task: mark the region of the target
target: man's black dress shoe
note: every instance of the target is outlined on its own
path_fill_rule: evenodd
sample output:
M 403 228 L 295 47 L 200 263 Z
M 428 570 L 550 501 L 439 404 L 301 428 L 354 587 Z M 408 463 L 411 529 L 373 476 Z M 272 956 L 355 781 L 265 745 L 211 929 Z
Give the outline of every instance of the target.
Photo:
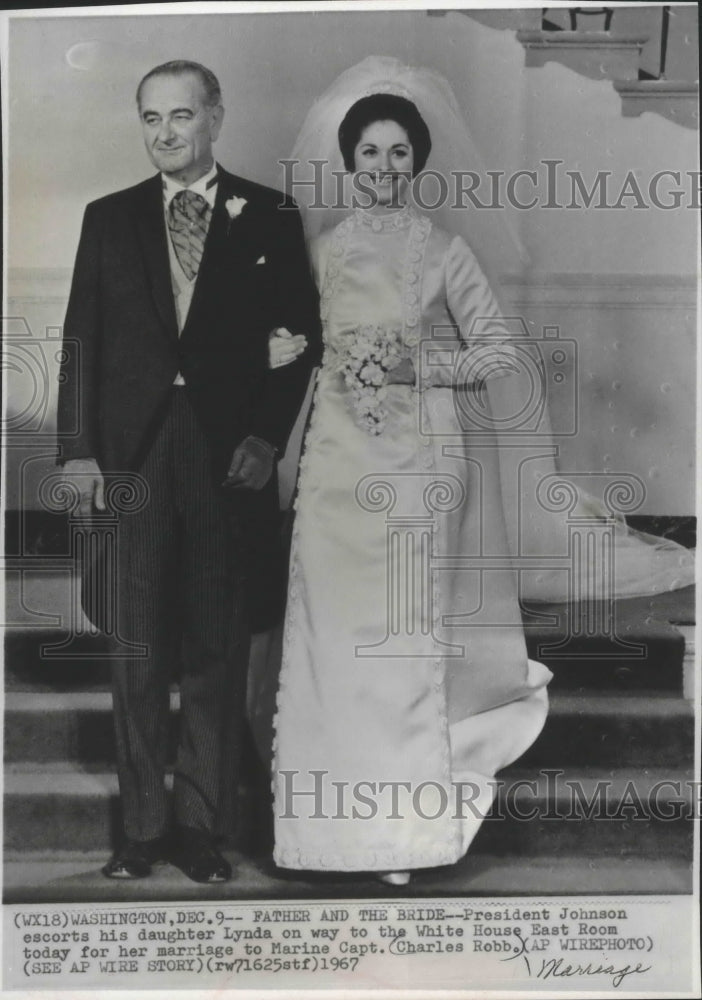
M 178 837 L 171 861 L 189 878 L 197 883 L 214 884 L 228 881 L 232 875 L 232 867 L 215 846 L 212 836 L 205 831 L 181 827 L 178 832 Z
M 108 878 L 121 879 L 134 879 L 145 878 L 151 874 L 152 865 L 158 861 L 167 859 L 168 853 L 167 837 L 160 837 L 147 841 L 139 841 L 127 839 L 102 869 L 102 873 Z

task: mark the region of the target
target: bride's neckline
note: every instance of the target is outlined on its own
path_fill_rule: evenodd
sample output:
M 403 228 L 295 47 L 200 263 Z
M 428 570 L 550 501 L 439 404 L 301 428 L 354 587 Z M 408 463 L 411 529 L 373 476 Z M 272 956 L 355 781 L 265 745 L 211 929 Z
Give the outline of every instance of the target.
M 393 232 L 406 228 L 411 222 L 413 217 L 408 203 L 400 209 L 382 212 L 373 209 L 355 208 L 354 215 L 357 225 L 377 233 L 384 232 Z

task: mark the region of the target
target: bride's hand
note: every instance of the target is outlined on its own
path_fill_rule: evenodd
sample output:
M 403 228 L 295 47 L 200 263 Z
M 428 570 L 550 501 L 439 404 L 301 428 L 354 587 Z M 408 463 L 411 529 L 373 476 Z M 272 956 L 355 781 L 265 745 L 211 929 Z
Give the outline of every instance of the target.
M 307 346 L 306 338 L 302 335 L 293 335 L 288 329 L 280 327 L 273 330 L 269 336 L 269 368 L 273 369 L 285 366 L 293 362 L 303 353 Z
M 416 379 L 415 368 L 410 358 L 403 358 L 395 367 L 388 371 L 385 380 L 386 384 L 398 384 L 411 385 L 415 384 Z

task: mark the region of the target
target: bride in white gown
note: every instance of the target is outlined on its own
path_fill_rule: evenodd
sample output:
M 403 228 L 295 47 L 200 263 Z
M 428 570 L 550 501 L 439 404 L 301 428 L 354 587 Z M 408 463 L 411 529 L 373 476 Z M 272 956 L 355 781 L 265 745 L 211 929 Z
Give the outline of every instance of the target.
M 527 657 L 510 554 L 514 551 L 513 496 L 505 481 L 513 482 L 514 453 L 504 449 L 490 419 L 516 391 L 514 344 L 489 285 L 469 246 L 412 205 L 406 176 L 423 170 L 431 147 L 433 160 L 455 156 L 466 131 L 447 83 L 429 71 L 409 69 L 391 59 L 371 58 L 344 74 L 311 112 L 297 148 L 312 157 L 329 155 L 323 136 L 337 131 L 346 170 L 362 177 L 367 208 L 355 208 L 325 232 L 311 209 L 306 213 L 313 265 L 321 295 L 325 350 L 300 464 L 275 730 L 273 771 L 275 862 L 286 869 L 383 872 L 388 880 L 402 885 L 411 869 L 454 863 L 465 853 L 493 799 L 494 773 L 522 754 L 539 734 L 546 716 L 549 670 Z M 647 555 L 651 592 L 671 586 L 671 564 L 680 578 L 679 552 L 670 550 L 664 567 L 654 546 Z M 456 387 L 487 417 L 478 433 L 463 434 L 454 400 Z M 398 355 L 364 370 L 365 380 L 384 384 L 362 390 L 354 378 L 373 349 L 377 361 L 383 341 Z M 533 574 L 529 579 L 537 598 L 554 599 L 552 576 Z M 425 121 L 444 123 L 438 137 Z
M 468 565 L 452 570 L 450 557 L 507 554 L 495 440 L 471 448 L 434 408 L 434 394 L 448 393 L 456 372 L 450 362 L 430 371 L 418 387 L 422 347 L 431 328 L 453 331 L 452 347 L 470 341 L 478 320 L 482 341 L 490 339 L 492 359 L 511 356 L 508 335 L 486 280 L 466 243 L 436 227 L 408 204 L 406 173 L 422 169 L 430 139 L 415 105 L 402 95 L 380 93 L 355 103 L 341 131 L 348 168 L 379 173 L 369 188 L 369 209 L 359 209 L 316 241 L 311 254 L 321 295 L 325 345 L 299 477 L 277 713 L 274 767 L 275 861 L 286 868 L 394 872 L 455 862 L 464 854 L 491 801 L 494 772 L 520 755 L 538 735 L 546 716 L 548 669 L 527 659 L 513 572 L 473 573 Z M 381 423 L 364 422 L 339 366 L 355 352 L 362 355 L 368 334 L 399 340 L 400 361 L 384 376 Z

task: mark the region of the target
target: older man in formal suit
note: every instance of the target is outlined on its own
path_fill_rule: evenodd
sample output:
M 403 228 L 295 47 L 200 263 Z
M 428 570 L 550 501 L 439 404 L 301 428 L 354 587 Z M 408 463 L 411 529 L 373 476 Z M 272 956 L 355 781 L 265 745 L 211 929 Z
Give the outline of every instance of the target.
M 117 624 L 122 649 L 112 657 L 113 703 L 124 836 L 103 873 L 112 878 L 144 878 L 156 861 L 171 860 L 196 882 L 221 882 L 232 876 L 218 839 L 231 832 L 236 797 L 248 651 L 248 619 L 255 612 L 258 625 L 270 624 L 278 605 L 250 598 L 281 591 L 268 577 L 275 557 L 278 514 L 275 468 L 303 399 L 320 337 L 317 294 L 308 267 L 299 215 L 292 202 L 279 193 L 228 173 L 214 161 L 212 148 L 222 126 L 223 110 L 217 77 L 198 63 L 177 60 L 155 68 L 140 82 L 136 99 L 147 151 L 159 172 L 146 181 L 93 202 L 86 209 L 64 329 L 67 356 L 59 396 L 58 431 L 66 478 L 79 492 L 82 513 L 104 509 L 105 478 L 127 472 L 141 476 L 147 502 L 119 519 Z M 180 671 L 180 715 L 171 812 L 165 786 L 168 746 L 169 688 L 178 663 Z M 268 338 L 279 327 L 307 339 L 308 349 L 290 365 L 268 369 Z M 124 656 L 124 641 L 141 645 L 147 655 Z M 72 433 L 77 411 L 80 433 Z

